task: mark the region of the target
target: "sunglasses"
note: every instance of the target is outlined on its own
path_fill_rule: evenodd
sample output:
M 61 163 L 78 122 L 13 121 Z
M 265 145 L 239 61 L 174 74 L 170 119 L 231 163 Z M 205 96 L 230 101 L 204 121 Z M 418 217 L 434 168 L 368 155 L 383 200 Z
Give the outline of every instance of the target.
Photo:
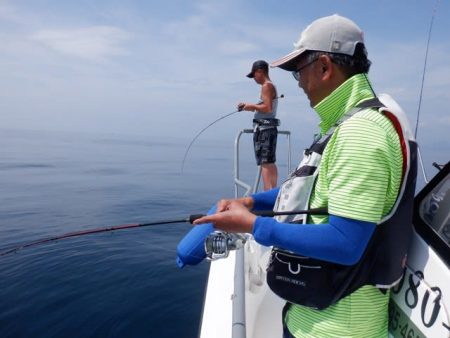
M 316 61 L 317 61 L 319 57 L 317 57 L 315 58 L 309 62 L 295 70 L 296 71 L 292 71 L 292 74 L 295 80 L 298 81 L 300 80 L 300 72 L 307 67 L 312 64 Z

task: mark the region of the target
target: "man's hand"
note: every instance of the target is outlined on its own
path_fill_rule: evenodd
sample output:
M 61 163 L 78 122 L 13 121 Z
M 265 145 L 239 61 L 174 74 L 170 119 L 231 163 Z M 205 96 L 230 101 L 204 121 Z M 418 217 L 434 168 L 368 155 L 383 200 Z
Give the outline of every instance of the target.
M 217 211 L 215 212 L 221 212 L 227 210 L 232 202 L 236 202 L 241 204 L 249 210 L 251 210 L 253 207 L 254 202 L 252 197 L 241 197 L 243 198 L 233 199 L 221 199 L 217 204 Z
M 257 108 L 254 104 L 248 103 L 239 103 L 237 106 L 238 111 L 249 111 L 253 112 L 257 110 Z
M 251 233 L 253 232 L 253 226 L 256 216 L 250 212 L 248 208 L 242 203 L 241 199 L 237 200 L 223 200 L 219 201 L 218 206 L 217 213 L 212 215 L 205 216 L 194 221 L 193 224 L 196 225 L 206 223 L 213 223 L 215 228 L 228 232 Z

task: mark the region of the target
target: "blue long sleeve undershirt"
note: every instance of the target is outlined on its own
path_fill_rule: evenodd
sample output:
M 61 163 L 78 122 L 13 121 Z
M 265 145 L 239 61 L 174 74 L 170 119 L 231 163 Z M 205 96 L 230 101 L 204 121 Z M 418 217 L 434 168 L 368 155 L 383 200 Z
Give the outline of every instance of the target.
M 254 201 L 253 210 L 272 210 L 274 206 L 279 190 L 279 188 L 275 188 L 270 190 L 258 193 L 251 195 Z
M 253 234 L 256 241 L 263 245 L 270 246 L 272 245 L 281 249 L 291 251 L 297 254 L 345 265 L 352 265 L 358 262 L 362 255 L 376 227 L 376 223 L 351 219 L 333 215 L 329 215 L 329 223 L 321 224 L 301 224 L 281 223 L 272 218 L 264 217 L 257 217 L 254 225 Z M 265 192 L 252 195 L 254 202 L 254 210 L 263 210 L 272 209 L 279 189 L 277 188 Z

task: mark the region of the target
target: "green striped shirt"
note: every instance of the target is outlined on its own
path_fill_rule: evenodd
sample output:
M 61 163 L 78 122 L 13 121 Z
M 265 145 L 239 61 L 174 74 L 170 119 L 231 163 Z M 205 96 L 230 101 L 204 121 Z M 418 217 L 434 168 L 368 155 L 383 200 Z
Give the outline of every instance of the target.
M 388 214 L 395 203 L 401 182 L 402 164 L 402 153 L 398 135 L 389 119 L 374 109 L 366 109 L 359 112 L 336 129 L 324 151 L 316 184 L 310 200 L 310 208 L 327 206 L 330 214 L 360 220 L 379 223 L 382 217 Z M 322 311 L 296 305 L 291 306 L 286 317 L 286 323 L 291 333 L 296 337 L 377 337 L 388 337 L 388 323 L 387 310 L 389 293 L 383 294 L 374 286 L 364 286 L 335 304 Z M 373 98 L 371 87 L 365 74 L 358 74 L 347 80 L 314 108 L 320 116 L 320 131 L 323 135 L 346 113 L 362 101 Z M 328 217 L 314 216 L 308 221 L 315 224 L 328 222 Z

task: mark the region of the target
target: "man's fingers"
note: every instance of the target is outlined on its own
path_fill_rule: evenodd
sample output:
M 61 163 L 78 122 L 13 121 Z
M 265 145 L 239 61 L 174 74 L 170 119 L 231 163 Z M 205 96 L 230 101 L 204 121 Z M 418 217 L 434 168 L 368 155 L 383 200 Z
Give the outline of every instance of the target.
M 196 225 L 207 223 L 210 223 L 211 221 L 212 216 L 205 216 L 203 217 L 202 217 L 198 219 L 197 219 L 191 224 Z

